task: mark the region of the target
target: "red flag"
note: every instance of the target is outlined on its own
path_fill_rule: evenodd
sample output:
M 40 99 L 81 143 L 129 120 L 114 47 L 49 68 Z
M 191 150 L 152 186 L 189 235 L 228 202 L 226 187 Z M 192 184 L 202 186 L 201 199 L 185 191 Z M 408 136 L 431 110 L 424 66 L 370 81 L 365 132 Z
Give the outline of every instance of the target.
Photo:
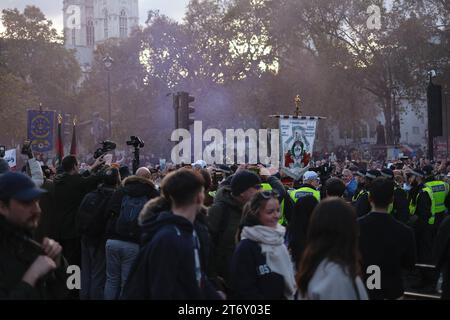
M 64 157 L 64 152 L 62 138 L 62 116 L 60 115 L 58 115 L 58 128 L 56 144 L 56 154 L 57 164 L 60 165 L 61 165 L 63 157 Z
M 75 155 L 76 157 L 77 151 L 77 146 L 76 129 L 76 118 L 74 118 L 73 125 L 72 142 L 71 141 L 70 155 Z

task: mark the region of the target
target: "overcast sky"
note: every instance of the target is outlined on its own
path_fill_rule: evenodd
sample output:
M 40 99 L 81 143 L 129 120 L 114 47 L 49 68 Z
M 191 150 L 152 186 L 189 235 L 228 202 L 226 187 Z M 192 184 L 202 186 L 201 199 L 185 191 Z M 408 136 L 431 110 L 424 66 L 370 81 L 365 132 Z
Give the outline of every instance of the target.
M 59 32 L 62 32 L 63 20 L 62 10 L 63 6 L 63 0 L 0 0 L 0 11 L 6 8 L 17 8 L 22 12 L 26 5 L 34 5 L 40 8 L 44 13 L 48 19 L 52 20 L 52 21 Z M 140 23 L 142 26 L 145 22 L 147 17 L 147 12 L 152 9 L 157 9 L 162 13 L 176 20 L 181 21 L 184 15 L 185 9 L 189 1 L 190 0 L 139 0 Z M 4 30 L 0 20 L 0 31 Z

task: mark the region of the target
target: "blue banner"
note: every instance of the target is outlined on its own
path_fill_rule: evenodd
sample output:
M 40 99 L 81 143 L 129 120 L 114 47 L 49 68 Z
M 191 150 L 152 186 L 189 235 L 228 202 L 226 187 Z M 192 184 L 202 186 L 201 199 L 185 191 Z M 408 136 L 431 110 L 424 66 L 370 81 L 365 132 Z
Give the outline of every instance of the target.
M 48 152 L 53 150 L 54 136 L 53 138 L 55 113 L 54 111 L 48 111 L 28 110 L 28 139 L 32 141 L 32 145 L 33 151 L 40 152 Z

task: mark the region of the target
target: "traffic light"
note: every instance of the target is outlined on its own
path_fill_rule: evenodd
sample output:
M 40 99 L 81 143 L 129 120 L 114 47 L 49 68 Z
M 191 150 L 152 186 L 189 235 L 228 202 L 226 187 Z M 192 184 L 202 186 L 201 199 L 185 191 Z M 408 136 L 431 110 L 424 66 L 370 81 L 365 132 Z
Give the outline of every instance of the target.
M 195 107 L 188 105 L 196 100 L 194 97 L 190 96 L 188 92 L 178 92 L 174 97 L 174 106 L 178 105 L 177 116 L 178 114 L 177 121 L 177 128 L 183 128 L 189 131 L 190 125 L 193 125 L 195 120 L 190 115 L 195 112 Z
M 428 88 L 427 96 L 428 104 L 428 112 L 429 134 L 433 137 L 438 137 L 443 135 L 443 128 L 442 117 L 443 119 L 442 110 L 442 86 L 433 84 L 430 80 Z

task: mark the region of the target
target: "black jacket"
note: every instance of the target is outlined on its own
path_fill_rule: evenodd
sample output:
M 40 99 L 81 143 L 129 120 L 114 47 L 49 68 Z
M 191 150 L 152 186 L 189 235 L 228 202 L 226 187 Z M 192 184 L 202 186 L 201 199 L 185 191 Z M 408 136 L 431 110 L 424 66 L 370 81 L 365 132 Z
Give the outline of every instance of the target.
M 142 225 L 142 247 L 132 268 L 121 298 L 127 300 L 192 300 L 214 298 L 219 298 L 205 276 L 201 266 L 196 265 L 195 250 L 196 246 L 193 235 L 194 227 L 192 223 L 186 219 L 169 212 L 164 212 L 153 216 Z
M 369 266 L 374 265 L 379 266 L 381 273 L 381 289 L 368 290 L 370 299 L 396 299 L 403 295 L 402 269 L 407 269 L 411 270 L 415 267 L 416 257 L 415 240 L 413 230 L 404 224 L 394 219 L 390 214 L 372 212 L 358 220 L 360 231 L 359 245 L 363 264 L 363 273 L 367 279 L 366 271 Z
M 400 187 L 396 186 L 394 190 L 393 214 L 396 219 L 401 222 L 406 223 L 409 221 L 409 205 L 407 197 L 407 193 Z
M 442 294 L 442 299 L 450 300 L 450 216 L 445 218 L 441 224 L 438 231 L 435 243 L 434 254 L 434 261 L 437 269 L 442 271 L 443 275 Z
M 38 250 L 26 240 L 30 238 L 30 234 L 26 231 L 17 227 L 6 221 L 4 217 L 0 215 L 0 300 L 10 299 L 15 300 L 20 300 L 63 299 L 67 297 L 68 291 L 66 284 L 67 275 L 65 271 L 67 265 L 62 262 L 61 267 L 38 281 L 34 288 L 21 280 L 28 269 L 37 257 L 43 253 Z
M 210 275 L 213 277 L 219 276 L 228 283 L 229 269 L 236 243 L 236 237 L 242 217 L 242 211 L 243 205 L 234 198 L 231 193 L 231 188 L 226 186 L 219 189 L 214 200 L 214 204 L 209 208 L 207 218 L 208 228 L 210 232 L 212 246 L 209 266 L 211 271 Z
M 41 188 L 45 189 L 48 192 L 41 196 L 39 203 L 42 211 L 40 221 L 38 226 L 34 234 L 35 237 L 40 243 L 44 237 L 48 237 L 52 239 L 57 239 L 59 234 L 58 235 L 58 230 L 57 221 L 58 217 L 56 209 L 55 191 L 54 182 L 48 179 L 44 179 L 44 183 Z
M 369 201 L 369 196 L 368 192 L 365 192 L 359 197 L 355 204 L 355 208 L 357 213 L 357 217 L 362 217 L 367 214 L 371 211 L 371 205 Z
M 150 200 L 160 195 L 156 189 L 154 184 L 149 180 L 138 176 L 130 176 L 123 181 L 122 186 L 117 190 L 116 190 L 112 196 L 107 210 L 110 216 L 108 222 L 106 233 L 106 238 L 132 242 L 140 244 L 139 236 L 132 238 L 124 237 L 116 233 L 115 227 L 118 216 L 119 218 L 123 197 L 128 194 L 131 197 L 138 197 L 147 196 L 149 200 Z
M 74 175 L 64 173 L 56 176 L 54 180 L 55 204 L 56 202 L 55 209 L 57 213 L 57 224 L 59 227 L 57 231 L 57 240 L 62 240 L 75 239 L 79 237 L 77 216 L 78 210 L 82 200 L 86 194 L 95 189 L 100 181 L 100 176 L 92 175 L 86 177 L 78 174 Z
M 262 254 L 260 245 L 256 242 L 249 239 L 244 239 L 237 246 L 233 256 L 231 264 L 230 277 L 231 291 L 230 298 L 240 300 L 285 300 L 284 293 L 285 285 L 283 276 L 279 274 L 272 272 L 267 265 L 265 256 Z

